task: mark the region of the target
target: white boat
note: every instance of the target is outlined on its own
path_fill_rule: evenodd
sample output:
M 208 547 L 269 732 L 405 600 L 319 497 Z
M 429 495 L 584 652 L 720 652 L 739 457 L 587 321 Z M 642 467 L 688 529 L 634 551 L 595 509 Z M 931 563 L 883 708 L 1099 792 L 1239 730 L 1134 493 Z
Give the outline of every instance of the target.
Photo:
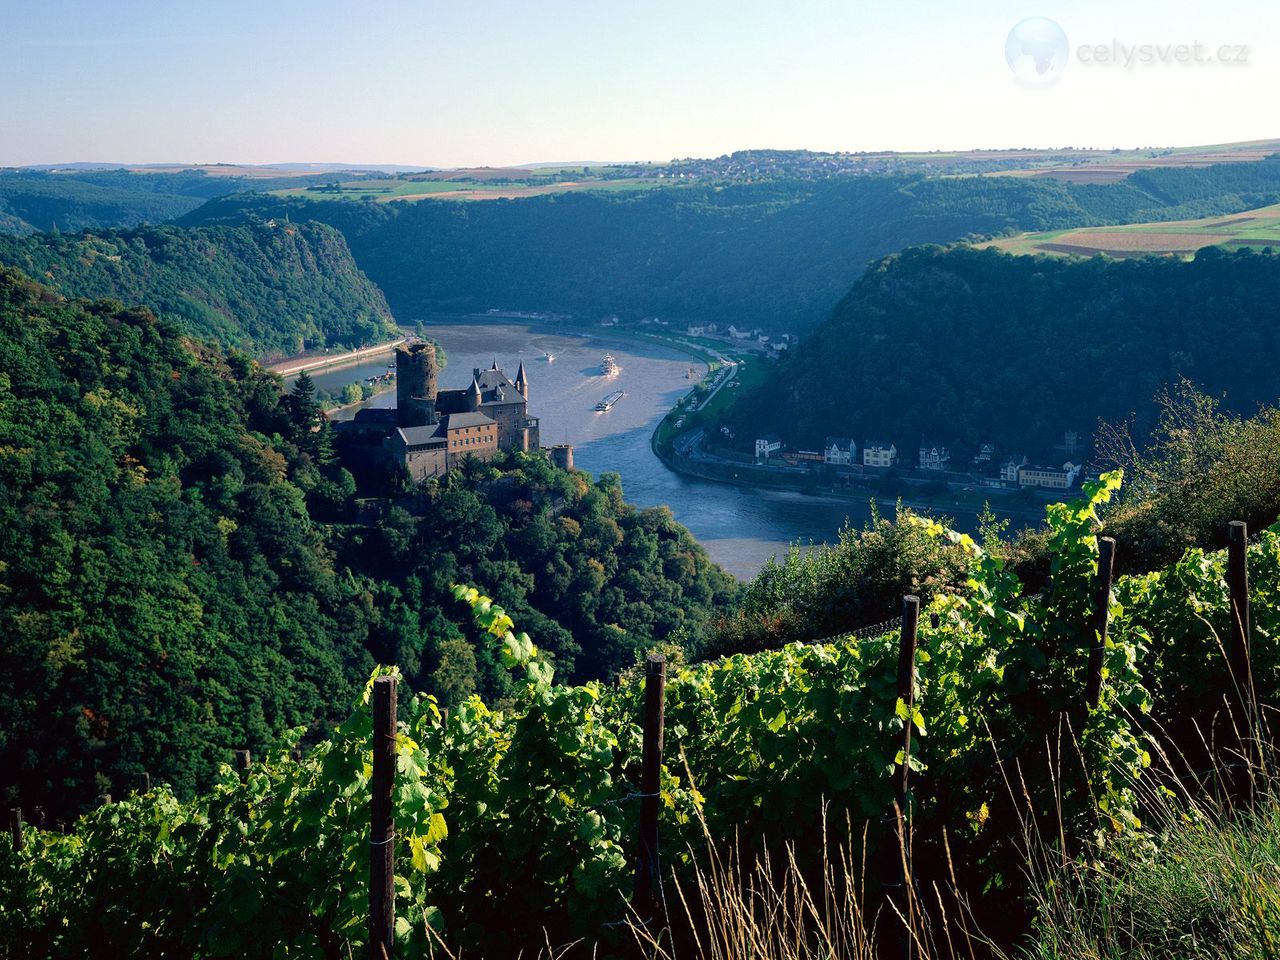
M 602 358 L 601 365 L 601 371 L 602 375 L 608 377 L 613 376 L 620 372 L 622 368 L 617 364 L 615 359 L 611 354 L 607 354 Z
M 606 412 L 612 408 L 625 394 L 621 391 L 615 391 L 609 394 L 596 404 L 595 409 L 598 412 Z
M 555 356 L 549 352 L 545 352 L 542 360 L 549 363 L 553 362 L 555 360 Z

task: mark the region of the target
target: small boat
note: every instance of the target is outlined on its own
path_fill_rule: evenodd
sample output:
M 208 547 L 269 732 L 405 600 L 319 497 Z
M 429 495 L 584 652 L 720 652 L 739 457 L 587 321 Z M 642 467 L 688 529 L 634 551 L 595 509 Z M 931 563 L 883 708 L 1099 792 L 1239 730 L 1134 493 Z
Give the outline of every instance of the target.
M 612 408 L 625 394 L 621 391 L 614 391 L 606 396 L 596 404 L 595 409 L 598 412 L 606 412 Z
M 613 376 L 620 372 L 621 368 L 616 362 L 615 358 L 611 354 L 607 354 L 602 358 L 601 365 L 601 374 L 607 377 Z
M 542 358 L 543 361 L 550 363 L 555 360 L 555 356 L 551 352 L 546 352 Z

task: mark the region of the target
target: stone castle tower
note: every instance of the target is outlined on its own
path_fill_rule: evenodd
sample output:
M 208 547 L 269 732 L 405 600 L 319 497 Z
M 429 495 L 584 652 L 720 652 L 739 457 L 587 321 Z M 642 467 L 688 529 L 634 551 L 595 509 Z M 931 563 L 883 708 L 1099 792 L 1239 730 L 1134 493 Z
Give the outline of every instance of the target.
M 423 426 L 436 423 L 437 377 L 438 369 L 435 350 L 431 343 L 418 341 L 396 348 L 397 425 L 402 426 Z

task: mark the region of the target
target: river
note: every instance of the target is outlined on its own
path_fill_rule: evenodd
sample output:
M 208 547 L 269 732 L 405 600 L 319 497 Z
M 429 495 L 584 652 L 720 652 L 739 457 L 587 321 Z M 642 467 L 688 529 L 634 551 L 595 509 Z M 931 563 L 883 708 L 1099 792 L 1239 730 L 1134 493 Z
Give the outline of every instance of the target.
M 626 500 L 641 506 L 667 505 L 720 565 L 741 578 L 751 578 L 772 555 L 785 553 L 789 545 L 830 542 L 845 523 L 861 526 L 870 516 L 869 502 L 838 500 L 788 492 L 759 490 L 687 478 L 668 470 L 650 450 L 650 436 L 663 416 L 694 383 L 686 375 L 692 366 L 695 381 L 705 373 L 705 365 L 673 347 L 556 330 L 548 325 L 529 326 L 516 323 L 426 322 L 426 333 L 444 348 L 448 361 L 440 377 L 441 388 L 465 388 L 475 367 L 488 367 L 495 361 L 513 378 L 522 359 L 530 385 L 529 413 L 540 418 L 542 444 L 572 443 L 576 467 L 598 474 L 611 470 L 621 476 Z M 319 388 L 331 390 L 385 371 L 389 360 L 384 359 L 311 374 Z M 613 390 L 625 391 L 625 397 L 606 413 L 594 412 L 594 404 Z M 614 378 L 600 375 L 600 360 L 608 351 L 623 368 Z M 366 406 L 391 407 L 396 404 L 393 390 L 369 400 Z M 338 419 L 353 416 L 358 406 L 337 412 Z M 961 527 L 972 528 L 973 517 L 959 518 Z M 550 362 L 542 359 L 548 351 L 556 358 Z

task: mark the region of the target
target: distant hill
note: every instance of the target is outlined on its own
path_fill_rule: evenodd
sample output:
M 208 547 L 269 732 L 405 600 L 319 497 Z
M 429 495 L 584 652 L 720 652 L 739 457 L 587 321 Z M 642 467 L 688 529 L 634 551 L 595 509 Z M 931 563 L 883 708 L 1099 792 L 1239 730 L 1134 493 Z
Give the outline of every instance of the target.
M 138 302 L 178 321 L 189 333 L 259 355 L 284 355 L 320 345 L 356 346 L 394 333 L 394 323 L 384 296 L 355 265 L 341 233 L 318 223 L 258 225 L 183 228 L 166 226 L 69 234 L 40 234 L 24 237 L 0 236 L 0 263 L 16 267 L 67 296 Z
M 74 165 L 53 170 L 23 169 L 0 170 L 0 233 L 21 234 L 52 230 L 75 231 L 86 228 L 131 227 L 171 220 L 196 208 L 211 198 L 248 190 L 268 190 L 286 186 L 302 186 L 330 179 L 330 175 L 296 176 L 281 170 L 279 176 L 262 175 L 263 171 L 244 168 L 242 174 L 213 175 L 205 170 L 183 169 L 138 171 Z
M 180 219 L 187 225 L 253 222 L 272 218 L 319 219 L 342 230 L 358 263 L 383 290 L 399 315 L 499 308 L 565 312 L 588 318 L 612 314 L 633 320 L 652 315 L 675 321 L 695 320 L 796 331 L 805 329 L 824 317 L 870 261 L 910 245 L 1016 232 L 1233 213 L 1280 200 L 1280 160 L 1208 166 L 1143 170 L 1118 183 L 1086 184 L 1022 177 L 863 176 L 810 181 L 786 180 L 631 191 L 576 193 L 470 203 L 432 200 L 387 203 L 292 199 L 244 195 L 217 199 Z
M 790 447 L 820 444 L 829 435 L 890 440 L 912 462 L 921 438 L 936 439 L 967 452 L 989 440 L 1004 450 L 1048 457 L 1067 429 L 1090 434 L 1100 417 L 1114 422 L 1137 412 L 1140 434 L 1156 411 L 1151 401 L 1161 388 L 1187 377 L 1212 395 L 1225 394 L 1227 407 L 1246 412 L 1280 397 L 1280 331 L 1275 322 L 1275 305 L 1280 297 L 1280 256 L 1206 248 L 1190 262 L 1166 258 L 1120 261 L 1017 256 L 963 247 L 948 249 L 916 248 L 878 262 L 761 388 L 740 394 L 726 416 L 741 441 L 775 430 Z

